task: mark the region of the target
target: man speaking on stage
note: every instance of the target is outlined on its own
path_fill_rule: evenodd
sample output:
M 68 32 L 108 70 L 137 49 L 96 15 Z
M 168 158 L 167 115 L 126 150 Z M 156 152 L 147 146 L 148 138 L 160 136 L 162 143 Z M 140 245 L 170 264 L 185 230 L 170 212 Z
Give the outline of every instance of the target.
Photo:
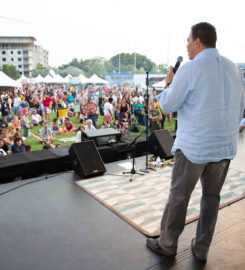
M 190 61 L 186 63 L 174 74 L 172 68 L 165 79 L 168 86 L 158 97 L 161 108 L 166 114 L 178 111 L 178 127 L 175 141 L 172 150 L 174 154 L 174 165 L 168 202 L 165 208 L 161 223 L 161 230 L 159 239 L 147 239 L 147 245 L 151 250 L 169 257 L 174 257 L 177 252 L 178 239 L 184 228 L 187 208 L 191 194 L 199 178 L 202 186 L 202 195 L 200 209 L 200 215 L 197 227 L 196 236 L 192 241 L 191 246 L 194 257 L 201 263 L 206 262 L 216 223 L 220 199 L 220 193 L 231 161 L 236 156 L 236 146 L 239 124 L 243 114 L 244 106 L 244 88 L 242 76 L 237 65 L 220 55 L 216 47 L 216 30 L 211 24 L 204 22 L 192 26 L 187 42 L 187 49 Z

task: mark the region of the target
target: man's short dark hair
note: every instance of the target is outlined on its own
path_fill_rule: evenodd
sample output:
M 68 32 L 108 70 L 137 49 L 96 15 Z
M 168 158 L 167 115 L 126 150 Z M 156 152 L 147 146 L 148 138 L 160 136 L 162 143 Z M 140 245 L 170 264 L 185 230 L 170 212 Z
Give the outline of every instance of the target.
M 206 22 L 202 22 L 192 26 L 191 30 L 192 32 L 192 36 L 193 40 L 199 38 L 202 44 L 207 47 L 211 48 L 215 48 L 216 46 L 217 37 L 216 30 L 214 26 Z
M 110 97 L 108 100 L 110 102 L 114 101 L 112 100 L 114 99 Z

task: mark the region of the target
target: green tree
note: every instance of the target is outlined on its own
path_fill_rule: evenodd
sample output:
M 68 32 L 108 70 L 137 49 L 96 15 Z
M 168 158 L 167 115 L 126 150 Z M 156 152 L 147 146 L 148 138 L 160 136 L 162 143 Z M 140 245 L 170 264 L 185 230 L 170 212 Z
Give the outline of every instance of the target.
M 20 73 L 16 68 L 16 66 L 9 64 L 5 65 L 3 65 L 2 70 L 2 71 L 11 78 L 15 80 L 18 80 L 16 79 L 20 78 Z
M 169 69 L 169 66 L 166 64 L 161 64 L 157 66 L 157 72 L 162 73 L 167 73 Z
M 36 77 L 36 76 L 40 75 L 44 77 L 46 77 L 48 74 L 51 68 L 52 67 L 46 67 L 44 66 L 40 63 L 39 62 L 36 66 L 36 68 L 32 70 L 31 75 L 32 73 L 32 77 Z
M 135 54 L 121 53 L 120 56 L 120 71 L 123 72 L 129 72 L 129 71 L 133 72 L 137 71 L 136 72 L 136 73 L 143 68 L 145 72 L 146 71 L 155 71 L 157 65 L 145 56 L 137 53 Z M 114 56 L 108 61 L 110 61 L 113 67 L 113 71 L 119 71 L 119 54 L 118 54 Z M 136 70 L 135 69 L 135 57 L 136 59 Z

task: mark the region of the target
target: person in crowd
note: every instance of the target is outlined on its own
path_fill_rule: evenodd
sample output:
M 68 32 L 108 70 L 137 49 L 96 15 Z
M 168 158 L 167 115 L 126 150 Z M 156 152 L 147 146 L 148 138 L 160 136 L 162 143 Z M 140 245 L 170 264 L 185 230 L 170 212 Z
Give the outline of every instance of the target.
M 67 100 L 68 106 L 69 111 L 71 108 L 74 108 L 74 101 L 75 101 L 74 97 L 71 92 L 68 92 Z
M 87 119 L 91 119 L 93 123 L 93 126 L 96 127 L 96 121 L 97 115 L 96 113 L 97 109 L 97 105 L 92 101 L 91 100 L 89 97 L 87 100 L 87 103 L 85 105 L 85 112 L 87 116 Z
M 48 150 L 52 148 L 50 144 L 45 144 L 42 149 L 43 150 Z
M 1 104 L 1 111 L 2 117 L 9 117 L 7 116 L 11 115 L 10 108 L 8 101 L 8 97 L 6 98 L 4 98 Z
M 138 98 L 136 103 L 133 106 L 133 111 L 135 115 L 137 121 L 140 125 L 144 125 L 143 118 L 142 109 L 143 111 L 144 106 L 141 102 L 139 98 Z
M 70 120 L 68 117 L 64 117 L 63 119 L 63 123 L 61 133 L 65 134 L 66 133 L 74 133 L 76 130 L 74 125 Z
M 16 130 L 14 126 L 10 123 L 9 122 L 6 132 L 5 142 L 9 145 L 10 145 L 14 143 L 14 137 L 16 133 Z
M 3 138 L 0 138 L 0 149 L 3 150 L 7 155 L 9 151 L 9 147 Z
M 82 141 L 82 132 L 86 131 L 85 130 L 85 129 L 83 125 L 82 125 L 77 129 L 76 136 L 76 143 L 78 143 Z
M 52 99 L 48 96 L 46 92 L 44 92 L 42 101 L 44 110 L 45 117 L 46 121 L 50 122 L 50 112 L 51 112 L 50 108 L 50 104 L 52 101 Z
M 2 138 L 6 136 L 6 132 L 8 127 L 8 122 L 6 117 L 3 117 L 1 122 L 0 123 L 0 138 Z
M 154 101 L 153 101 L 150 106 L 149 114 L 150 126 L 150 131 L 157 130 L 159 130 L 161 127 L 161 123 L 162 117 L 161 113 L 157 108 L 156 110 L 156 105 Z
M 89 119 L 86 121 L 86 125 L 84 127 L 84 131 L 87 132 L 91 131 L 95 131 L 96 129 L 93 125 L 93 123 L 91 119 Z
M 18 115 L 20 115 L 20 111 L 21 99 L 17 93 L 15 93 L 14 96 L 13 110 L 13 114 Z
M 51 111 L 55 113 L 56 111 L 56 98 L 54 94 L 51 96 L 51 100 L 52 104 L 51 107 L 52 105 L 51 110 Z
M 28 129 L 32 128 L 32 124 L 29 118 L 29 116 L 28 112 L 25 112 L 25 113 L 21 119 L 21 126 Z
M 13 126 L 14 126 L 16 130 L 20 131 L 21 129 L 21 125 L 18 115 L 14 115 L 13 120 L 11 122 Z
M 36 112 L 38 111 L 34 110 L 32 114 L 32 123 L 34 126 L 38 126 L 43 124 L 43 120 L 41 115 Z
M 99 94 L 98 102 L 99 110 L 99 114 L 102 116 L 104 116 L 103 106 L 104 104 L 104 99 L 101 91 Z
M 122 135 L 123 136 L 130 136 L 129 126 L 126 122 L 121 129 Z
M 48 144 L 52 144 L 52 143 L 55 139 L 53 137 L 52 131 L 50 127 L 49 129 L 48 122 L 46 121 L 44 121 L 44 125 L 43 127 L 40 131 L 39 142 L 41 143 Z
M 0 148 L 0 156 L 6 156 L 7 154 L 4 150 Z
M 105 102 L 104 107 L 104 125 L 108 127 L 112 126 L 111 125 L 111 124 L 113 117 L 113 104 L 112 106 L 113 99 L 111 97 L 108 99 L 109 100 Z
M 28 114 L 29 110 L 28 103 L 25 96 L 22 98 L 21 105 L 20 117 L 22 118 L 27 111 Z
M 50 127 L 52 131 L 53 134 L 56 135 L 60 134 L 61 132 L 61 131 L 59 127 L 58 118 L 54 118 L 52 122 Z
M 55 148 L 61 148 L 62 146 L 63 145 L 59 143 L 55 145 Z
M 124 125 L 122 124 L 126 122 L 129 123 L 130 123 L 130 106 L 127 101 L 126 97 L 124 97 L 123 96 L 122 101 L 119 108 L 119 121 L 120 125 Z
M 154 90 L 153 88 L 152 93 L 150 97 L 150 102 L 153 102 L 156 97 L 157 97 L 157 93 L 155 89 Z
M 157 99 L 158 98 L 154 98 L 154 102 L 157 110 L 159 110 L 161 114 L 162 118 L 160 122 L 161 122 L 161 129 L 164 129 L 164 125 L 166 117 L 165 113 L 161 110 L 160 104 Z
M 11 145 L 11 152 L 12 154 L 25 152 L 25 145 L 23 141 L 22 137 L 19 136 L 14 139 L 14 143 L 15 144 Z
M 166 77 L 166 82 L 168 86 L 158 97 L 162 110 L 167 113 L 178 111 L 178 132 L 172 150 L 174 154 L 174 165 L 170 190 L 169 199 L 165 207 L 161 223 L 159 239 L 147 239 L 147 246 L 153 251 L 168 257 L 176 257 L 179 236 L 184 229 L 188 203 L 192 192 L 199 178 L 202 185 L 202 195 L 199 220 L 197 225 L 196 236 L 191 242 L 191 248 L 194 258 L 204 265 L 206 262 L 217 219 L 220 200 L 220 192 L 224 183 L 231 159 L 236 155 L 237 132 L 244 108 L 244 83 L 238 66 L 226 58 L 220 55 L 216 47 L 217 34 L 214 26 L 206 22 L 202 22 L 192 26 L 187 42 L 187 49 L 190 61 L 184 64 L 174 75 L 172 67 Z
M 121 131 L 121 126 L 119 122 L 119 120 L 115 119 L 114 121 L 114 125 L 113 123 L 112 128 L 116 129 L 117 131 Z
M 25 152 L 31 152 L 32 150 L 32 146 L 30 145 L 25 145 Z

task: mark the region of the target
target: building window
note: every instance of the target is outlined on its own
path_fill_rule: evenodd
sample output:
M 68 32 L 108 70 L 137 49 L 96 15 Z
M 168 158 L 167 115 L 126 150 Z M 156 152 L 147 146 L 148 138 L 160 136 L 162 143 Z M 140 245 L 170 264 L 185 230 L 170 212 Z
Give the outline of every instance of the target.
M 11 58 L 11 61 L 14 61 L 14 58 Z
M 18 68 L 22 68 L 22 65 L 18 65 Z
M 18 61 L 21 61 L 23 59 L 19 58 L 18 57 Z
M 2 58 L 2 61 L 5 62 L 6 62 L 6 58 Z
M 21 53 L 21 51 L 18 51 L 19 56 Z
M 11 51 L 11 54 L 13 54 L 13 51 Z
M 6 53 L 6 51 L 2 51 L 2 54 L 5 55 Z

